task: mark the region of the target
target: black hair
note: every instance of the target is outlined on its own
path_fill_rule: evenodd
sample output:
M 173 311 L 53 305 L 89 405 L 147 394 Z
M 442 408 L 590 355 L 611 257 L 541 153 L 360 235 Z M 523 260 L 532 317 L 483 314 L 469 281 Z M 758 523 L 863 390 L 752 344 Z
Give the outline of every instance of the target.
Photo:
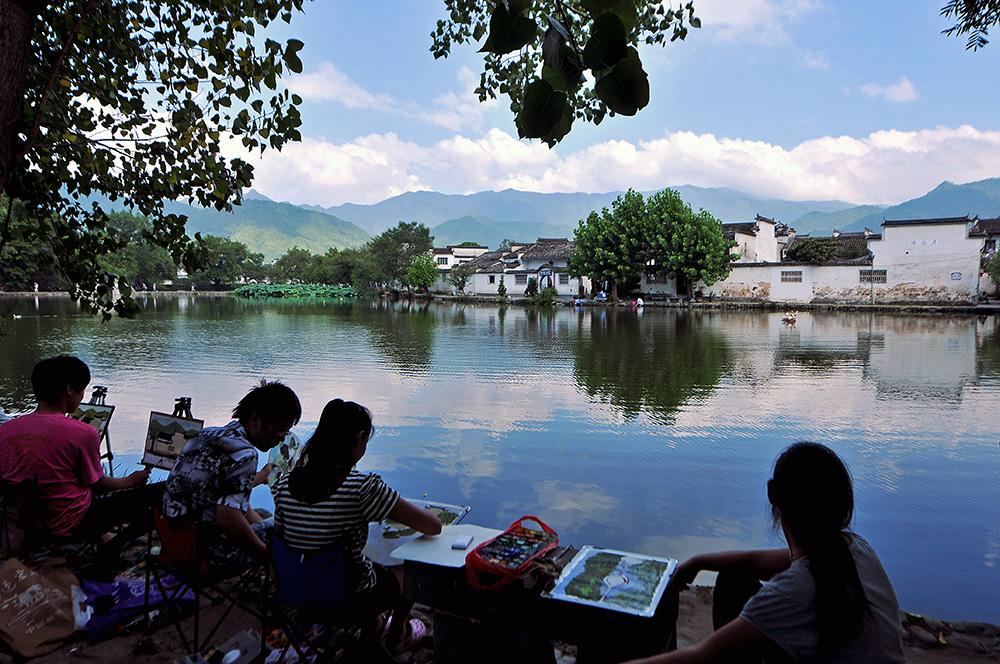
M 289 477 L 289 491 L 296 500 L 307 503 L 315 503 L 327 499 L 340 487 L 355 464 L 352 454 L 358 442 L 358 435 L 372 436 L 374 432 L 371 413 L 367 408 L 357 403 L 335 399 L 326 404 L 316 429 L 304 448 Z
M 819 647 L 821 652 L 830 652 L 860 633 L 863 620 L 870 607 L 844 532 L 853 518 L 854 499 L 851 475 L 843 461 L 828 447 L 813 442 L 798 442 L 785 449 L 775 462 L 773 477 L 768 483 L 768 496 L 775 520 L 780 519 L 807 557 L 816 589 L 815 603 L 819 632 Z
M 64 394 L 67 386 L 71 387 L 74 391 L 83 391 L 89 383 L 91 378 L 90 370 L 86 363 L 74 356 L 66 355 L 60 355 L 41 360 L 34 366 L 31 377 L 32 386 L 36 398 L 39 402 L 52 403 L 58 402 Z
M 244 422 L 255 415 L 268 424 L 298 423 L 301 416 L 301 405 L 297 396 L 292 389 L 278 381 L 269 381 L 262 380 L 259 386 L 254 388 L 244 396 L 233 410 L 232 415 L 234 419 Z

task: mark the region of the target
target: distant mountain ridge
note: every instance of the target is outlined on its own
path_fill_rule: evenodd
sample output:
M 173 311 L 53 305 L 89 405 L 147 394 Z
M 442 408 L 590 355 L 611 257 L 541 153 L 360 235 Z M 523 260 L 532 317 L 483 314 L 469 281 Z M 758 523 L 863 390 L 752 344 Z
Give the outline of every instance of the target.
M 865 216 L 842 229 L 852 231 L 862 230 L 867 227 L 877 231 L 884 219 L 897 219 L 951 217 L 967 215 L 985 218 L 1000 216 L 1000 178 L 993 178 L 962 184 L 955 184 L 947 181 L 943 182 L 925 195 L 886 208 L 878 213 Z
M 592 211 L 607 207 L 622 191 L 599 193 L 540 193 L 507 189 L 502 191 L 486 191 L 469 194 L 446 194 L 429 191 L 408 192 L 371 205 L 347 204 L 324 208 L 311 205 L 302 207 L 312 210 L 321 209 L 353 223 L 374 235 L 403 221 L 416 221 L 432 228 L 451 220 L 469 217 L 501 224 L 511 222 L 552 225 L 570 231 Z M 674 187 L 694 209 L 704 208 L 724 221 L 750 220 L 758 213 L 783 219 L 796 218 L 813 211 L 827 212 L 852 207 L 851 203 L 837 200 L 823 201 L 790 201 L 757 197 L 728 188 L 708 188 L 683 185 Z

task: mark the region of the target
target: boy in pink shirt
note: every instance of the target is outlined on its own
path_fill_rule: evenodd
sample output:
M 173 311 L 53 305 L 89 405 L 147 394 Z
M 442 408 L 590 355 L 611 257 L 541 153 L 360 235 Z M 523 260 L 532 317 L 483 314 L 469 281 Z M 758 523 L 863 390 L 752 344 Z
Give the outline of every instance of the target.
M 31 505 L 44 535 L 66 537 L 76 534 L 102 534 L 116 525 L 143 520 L 162 488 L 155 485 L 147 487 L 149 468 L 122 478 L 104 477 L 100 456 L 99 438 L 95 428 L 66 416 L 75 411 L 82 401 L 91 376 L 87 364 L 75 357 L 62 355 L 37 362 L 32 373 L 32 384 L 38 403 L 36 411 L 0 425 L 0 479 L 12 486 L 28 481 L 36 482 L 39 504 Z

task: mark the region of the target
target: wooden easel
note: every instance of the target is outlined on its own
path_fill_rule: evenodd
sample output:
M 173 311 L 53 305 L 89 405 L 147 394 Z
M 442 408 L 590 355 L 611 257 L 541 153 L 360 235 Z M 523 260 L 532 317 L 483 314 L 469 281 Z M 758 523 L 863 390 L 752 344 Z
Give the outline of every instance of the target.
M 104 429 L 102 436 L 106 451 L 100 458 L 108 460 L 108 477 L 114 477 L 113 464 L 114 455 L 111 448 L 110 438 L 109 434 L 110 422 Z M 88 403 L 91 405 L 106 405 L 106 398 L 108 391 L 107 386 L 94 385 L 92 394 Z
M 192 398 L 183 396 L 175 398 L 175 404 L 172 416 L 177 417 L 183 417 L 189 419 L 194 419 L 191 412 L 191 408 Z

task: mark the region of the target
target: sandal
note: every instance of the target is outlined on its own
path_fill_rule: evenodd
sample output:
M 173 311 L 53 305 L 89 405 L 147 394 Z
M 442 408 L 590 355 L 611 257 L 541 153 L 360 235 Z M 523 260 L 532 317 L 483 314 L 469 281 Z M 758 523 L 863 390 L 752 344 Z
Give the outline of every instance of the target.
M 389 649 L 396 655 L 401 654 L 413 648 L 422 642 L 427 637 L 427 627 L 419 618 L 410 618 L 404 628 L 404 632 L 398 643 L 394 645 L 386 644 Z M 386 620 L 382 628 L 379 632 L 384 641 L 390 630 L 392 618 L 391 614 Z

